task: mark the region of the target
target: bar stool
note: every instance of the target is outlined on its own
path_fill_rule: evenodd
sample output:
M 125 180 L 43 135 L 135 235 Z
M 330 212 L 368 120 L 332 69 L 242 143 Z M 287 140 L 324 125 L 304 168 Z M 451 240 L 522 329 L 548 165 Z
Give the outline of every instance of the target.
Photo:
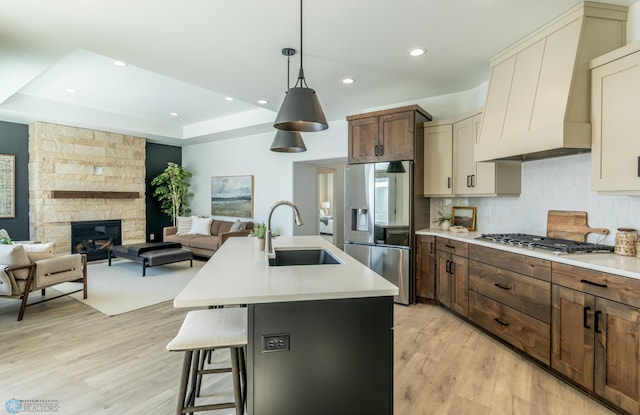
M 188 312 L 177 335 L 167 346 L 168 351 L 185 351 L 178 401 L 177 414 L 182 414 L 202 411 L 235 408 L 237 415 L 243 415 L 246 392 L 246 380 L 244 356 L 244 349 L 247 344 L 247 308 L 218 308 L 216 309 L 197 310 Z M 232 372 L 234 392 L 234 402 L 230 402 L 195 406 L 195 400 L 199 393 L 199 387 L 202 375 Z M 231 368 L 205 369 L 202 363 L 207 350 L 229 348 L 231 357 Z M 190 384 L 190 388 L 187 396 L 187 388 Z

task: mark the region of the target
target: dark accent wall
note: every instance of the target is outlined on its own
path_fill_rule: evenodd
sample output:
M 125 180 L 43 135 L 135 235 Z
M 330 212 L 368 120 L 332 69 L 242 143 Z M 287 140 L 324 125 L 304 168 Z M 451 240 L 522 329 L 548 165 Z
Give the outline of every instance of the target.
M 9 234 L 13 240 L 29 240 L 29 191 L 28 168 L 29 157 L 28 150 L 28 126 L 26 125 L 0 121 L 0 154 L 10 154 L 15 155 L 15 165 L 16 169 L 15 176 L 16 181 L 15 186 L 15 218 L 0 218 L 0 229 L 5 229 Z
M 172 226 L 172 222 L 171 218 L 160 210 L 160 205 L 153 196 L 153 188 L 150 183 L 153 179 L 166 168 L 168 162 L 173 162 L 178 164 L 182 164 L 182 151 L 181 147 L 157 144 L 147 142 L 146 148 L 146 234 L 147 241 L 162 241 L 162 228 L 168 226 Z M 153 234 L 153 239 L 150 238 Z

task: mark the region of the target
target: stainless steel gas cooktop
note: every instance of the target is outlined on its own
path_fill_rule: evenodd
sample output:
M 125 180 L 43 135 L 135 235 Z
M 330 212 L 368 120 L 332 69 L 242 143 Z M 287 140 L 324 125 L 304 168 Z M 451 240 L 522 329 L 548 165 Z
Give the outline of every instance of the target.
M 516 233 L 503 233 L 499 234 L 483 234 L 477 238 L 512 246 L 533 249 L 546 249 L 558 254 L 587 253 L 609 253 L 614 251 L 614 247 L 601 244 L 586 242 L 582 242 L 550 237 Z

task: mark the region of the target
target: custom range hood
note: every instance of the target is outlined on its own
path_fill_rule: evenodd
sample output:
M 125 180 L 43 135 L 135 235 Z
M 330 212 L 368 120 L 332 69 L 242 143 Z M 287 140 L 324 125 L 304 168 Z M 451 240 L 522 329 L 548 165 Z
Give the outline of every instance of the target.
M 626 41 L 627 7 L 584 1 L 490 60 L 491 72 L 480 134 L 475 147 L 475 161 L 510 160 L 532 160 L 591 151 L 590 101 L 590 75 L 588 64 L 591 59 L 623 46 Z

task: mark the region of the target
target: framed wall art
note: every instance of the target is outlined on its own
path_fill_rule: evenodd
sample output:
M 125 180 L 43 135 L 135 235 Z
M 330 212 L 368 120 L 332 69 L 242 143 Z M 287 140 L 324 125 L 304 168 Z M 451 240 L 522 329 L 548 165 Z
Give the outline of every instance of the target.
M 0 154 L 0 218 L 15 218 L 15 155 Z
M 243 176 L 224 176 L 211 178 L 211 215 L 234 217 L 237 218 L 253 218 L 253 175 L 245 175 Z
M 476 207 L 452 207 L 452 226 L 462 226 L 471 231 L 475 231 L 476 221 Z

